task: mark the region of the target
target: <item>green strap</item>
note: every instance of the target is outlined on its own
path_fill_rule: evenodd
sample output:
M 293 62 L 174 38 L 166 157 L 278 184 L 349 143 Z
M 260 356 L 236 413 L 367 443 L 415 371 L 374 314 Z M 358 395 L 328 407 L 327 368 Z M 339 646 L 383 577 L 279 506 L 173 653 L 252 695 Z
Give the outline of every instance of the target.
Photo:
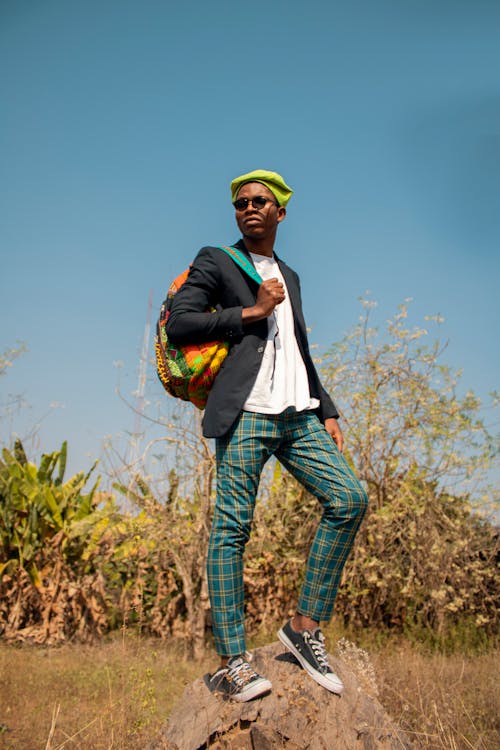
M 219 248 L 228 254 L 238 266 L 242 268 L 247 274 L 249 276 L 260 285 L 263 281 L 253 265 L 239 250 L 231 246 L 219 246 Z

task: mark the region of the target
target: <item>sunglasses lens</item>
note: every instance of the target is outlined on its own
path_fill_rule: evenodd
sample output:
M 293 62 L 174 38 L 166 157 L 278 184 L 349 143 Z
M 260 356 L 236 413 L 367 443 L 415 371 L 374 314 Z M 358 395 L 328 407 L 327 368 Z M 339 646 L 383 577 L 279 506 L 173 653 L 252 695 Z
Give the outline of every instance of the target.
M 268 201 L 269 200 L 262 196 L 256 196 L 252 201 L 253 206 L 256 208 L 261 208 L 265 206 Z
M 253 207 L 257 209 L 262 209 L 271 200 L 262 196 L 257 196 L 251 199 L 245 198 L 240 198 L 235 201 L 233 205 L 238 210 L 245 210 L 251 201 Z

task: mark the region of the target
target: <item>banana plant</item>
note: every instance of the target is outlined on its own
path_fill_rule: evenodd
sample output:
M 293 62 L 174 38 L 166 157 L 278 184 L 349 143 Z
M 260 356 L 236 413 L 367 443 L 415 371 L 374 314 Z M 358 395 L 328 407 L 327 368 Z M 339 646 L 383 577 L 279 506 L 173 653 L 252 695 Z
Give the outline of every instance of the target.
M 69 552 L 68 545 L 74 544 L 77 537 L 81 535 L 81 522 L 90 517 L 95 510 L 98 479 L 89 491 L 85 492 L 85 487 L 94 469 L 95 463 L 88 473 L 80 472 L 65 482 L 64 477 L 67 460 L 67 443 L 63 442 L 60 451 L 42 455 L 38 468 L 28 460 L 21 442 L 16 440 L 13 451 L 4 448 L 0 462 L 0 577 L 19 566 L 28 571 L 34 584 L 39 583 L 39 574 L 34 561 L 38 552 L 47 545 L 57 543 L 61 550 Z

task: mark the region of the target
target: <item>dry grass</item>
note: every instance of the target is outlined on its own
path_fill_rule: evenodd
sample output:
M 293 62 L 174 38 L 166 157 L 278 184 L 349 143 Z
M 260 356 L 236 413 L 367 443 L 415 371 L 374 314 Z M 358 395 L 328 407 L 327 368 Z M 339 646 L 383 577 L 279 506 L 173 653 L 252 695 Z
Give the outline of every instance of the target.
M 143 639 L 129 634 L 94 646 L 70 645 L 54 649 L 8 646 L 0 641 L 0 750 L 138 750 L 146 747 L 164 722 L 173 704 L 185 685 L 215 665 L 215 655 L 209 652 L 202 663 L 188 662 L 179 649 L 160 641 Z M 416 749 L 469 750 L 496 750 L 500 747 L 499 700 L 496 688 L 498 680 L 498 656 L 495 652 L 475 657 L 423 655 L 406 642 L 387 644 L 369 649 L 376 673 L 380 699 L 390 713 L 410 735 Z
M 143 749 L 161 726 L 185 685 L 214 665 L 213 655 L 201 664 L 187 661 L 181 650 L 158 640 L 147 640 L 128 635 L 93 646 L 71 645 L 50 649 L 35 647 L 12 647 L 0 642 L 0 750 L 92 750 Z
M 499 666 L 498 651 L 471 657 L 456 655 L 421 655 L 408 644 L 403 642 L 396 650 L 387 643 L 378 653 L 372 654 L 372 659 L 378 678 L 380 700 L 391 715 L 407 733 L 415 748 L 461 750 L 498 750 L 500 746 L 500 717 Z

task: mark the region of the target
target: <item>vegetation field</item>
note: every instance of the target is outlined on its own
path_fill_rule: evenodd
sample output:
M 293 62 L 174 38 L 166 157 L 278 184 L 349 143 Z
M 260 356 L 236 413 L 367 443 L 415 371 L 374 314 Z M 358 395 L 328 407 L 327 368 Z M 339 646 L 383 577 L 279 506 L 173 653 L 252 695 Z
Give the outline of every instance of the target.
M 165 721 L 186 684 L 214 667 L 217 658 L 210 650 L 202 660 L 187 659 L 179 645 L 155 639 L 138 637 L 129 633 L 104 640 L 98 645 L 65 645 L 53 648 L 6 645 L 0 641 L 0 750 L 138 750 L 147 747 Z M 498 652 L 492 651 L 474 656 L 425 654 L 407 641 L 390 639 L 381 645 L 367 646 L 377 681 L 380 701 L 411 738 L 416 749 L 425 748 L 496 750 L 500 747 L 500 697 L 498 689 Z M 338 635 L 332 628 L 328 634 L 331 646 Z
M 162 726 L 185 685 L 214 666 L 217 660 L 205 641 L 211 620 L 205 565 L 214 501 L 215 463 L 212 447 L 202 435 L 199 418 L 192 410 L 167 408 L 151 420 L 162 436 L 149 442 L 143 456 L 131 463 L 112 452 L 105 491 L 93 468 L 66 479 L 67 444 L 33 462 L 20 439 L 3 448 L 0 460 L 0 750 L 34 750 L 146 748 Z M 370 507 L 342 576 L 336 603 L 336 621 L 327 631 L 331 651 L 337 641 L 351 660 L 375 678 L 381 703 L 411 738 L 415 748 L 498 750 L 500 745 L 497 636 L 500 605 L 498 512 L 498 488 L 491 482 L 500 454 L 493 413 L 459 384 L 460 376 L 440 361 L 446 345 L 426 343 L 427 329 L 408 327 L 406 303 L 389 322 L 385 336 L 371 326 L 369 302 L 358 324 L 321 362 L 325 384 L 342 405 L 346 434 L 345 454 L 367 489 Z M 319 520 L 320 506 L 279 464 L 270 463 L 261 483 L 244 569 L 247 632 L 257 646 L 275 639 L 277 612 L 282 618 L 294 613 L 305 562 Z M 7 361 L 0 355 L 0 376 Z

